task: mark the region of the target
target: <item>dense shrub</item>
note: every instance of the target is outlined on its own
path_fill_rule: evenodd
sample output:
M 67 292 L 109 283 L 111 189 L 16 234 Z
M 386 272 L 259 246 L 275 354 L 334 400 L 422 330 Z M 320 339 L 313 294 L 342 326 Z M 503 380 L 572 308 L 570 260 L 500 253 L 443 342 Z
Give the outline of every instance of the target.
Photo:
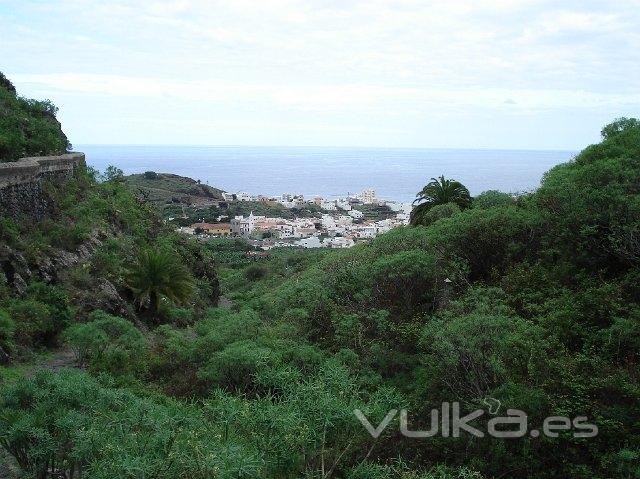
M 14 161 L 22 157 L 65 153 L 71 146 L 56 119 L 57 108 L 48 100 L 42 101 L 31 100 L 16 96 L 16 92 L 11 82 L 0 72 L 0 161 Z
M 25 296 L 21 298 L 14 298 L 8 302 L 7 310 L 15 326 L 15 338 L 17 343 L 24 346 L 34 346 L 51 345 L 58 333 L 66 327 L 73 316 L 73 311 L 66 294 L 61 288 L 41 283 L 33 283 L 28 286 Z
M 454 203 L 448 203 L 440 205 L 436 205 L 429 209 L 423 216 L 421 224 L 427 226 L 441 219 L 450 217 L 460 212 L 461 210 L 459 206 Z
M 263 266 L 257 265 L 250 265 L 245 271 L 245 278 L 249 281 L 255 281 L 260 279 L 264 277 L 268 273 L 267 269 Z
M 116 317 L 100 311 L 95 311 L 89 317 L 89 322 L 72 326 L 65 330 L 64 335 L 65 339 L 73 351 L 79 363 L 96 371 L 104 371 L 116 375 L 138 373 L 146 367 L 148 343 L 142 333 L 130 322 L 122 318 Z
M 494 190 L 488 190 L 473 198 L 472 208 L 482 208 L 484 209 L 496 207 L 503 207 L 511 205 L 515 203 L 515 200 L 513 196 L 509 194 Z
M 9 360 L 9 356 L 14 347 L 13 339 L 15 331 L 15 324 L 8 312 L 0 308 L 0 364 L 5 363 Z
M 44 372 L 31 379 L 17 382 L 3 389 L 0 399 L 0 442 L 14 457 L 23 470 L 36 477 L 76 477 L 80 475 L 100 479 L 119 477 L 187 477 L 197 479 L 215 477 L 233 479 L 263 477 L 260 456 L 255 450 L 229 440 L 223 440 L 217 425 L 209 421 L 192 408 L 169 401 L 160 404 L 148 399 L 140 398 L 126 391 L 101 386 L 95 380 L 80 372 L 66 371 L 55 375 Z

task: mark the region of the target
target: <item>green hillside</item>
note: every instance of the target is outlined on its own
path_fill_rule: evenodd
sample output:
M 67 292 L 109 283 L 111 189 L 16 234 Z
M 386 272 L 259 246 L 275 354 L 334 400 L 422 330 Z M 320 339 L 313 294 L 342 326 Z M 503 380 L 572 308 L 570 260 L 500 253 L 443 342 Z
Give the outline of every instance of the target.
M 12 83 L 0 72 L 0 162 L 14 161 L 22 157 L 61 154 L 71 149 L 71 145 L 56 118 L 57 108 L 49 100 L 39 101 L 18 96 Z
M 193 179 L 173 174 L 164 173 L 146 172 L 147 173 L 130 175 L 125 177 L 126 182 L 133 192 L 144 197 L 147 200 L 159 206 L 172 203 L 180 203 L 188 205 L 199 202 L 218 201 L 222 200 L 222 190 L 217 189 L 201 183 Z

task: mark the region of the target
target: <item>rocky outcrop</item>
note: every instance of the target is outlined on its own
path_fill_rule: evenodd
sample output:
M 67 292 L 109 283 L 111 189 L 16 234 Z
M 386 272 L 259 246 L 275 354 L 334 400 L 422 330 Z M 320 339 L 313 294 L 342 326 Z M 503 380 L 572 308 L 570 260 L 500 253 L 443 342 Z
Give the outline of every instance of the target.
M 136 321 L 137 318 L 134 309 L 131 304 L 124 299 L 114 284 L 104 278 L 97 278 L 87 289 L 83 290 L 77 291 L 73 302 L 78 305 L 82 314 L 87 314 L 95 310 L 101 310 L 113 315 L 129 319 Z
M 4 276 L 7 284 L 19 294 L 24 293 L 28 281 L 32 275 L 32 271 L 23 254 L 10 248 L 9 246 L 0 243 L 0 270 Z
M 95 231 L 90 237 L 73 251 L 67 251 L 59 249 L 52 249 L 29 262 L 22 252 L 15 250 L 6 245 L 0 245 L 0 275 L 3 275 L 8 285 L 16 294 L 21 295 L 25 292 L 27 285 L 30 281 L 40 281 L 51 284 L 58 283 L 74 267 L 87 263 L 98 248 L 111 234 L 104 231 Z M 130 303 L 124 299 L 114 284 L 104 278 L 95 278 L 81 288 L 74 288 L 74 303 L 78 305 L 81 311 L 89 312 L 94 310 L 100 309 L 112 314 L 131 319 L 135 318 L 135 313 Z
M 88 260 L 102 243 L 110 236 L 107 232 L 100 230 L 95 230 L 87 240 L 82 243 L 72 252 L 60 249 L 52 249 L 47 255 L 43 255 L 35 261 L 34 267 L 38 278 L 46 282 L 55 282 L 60 274 L 67 271 L 75 266 Z

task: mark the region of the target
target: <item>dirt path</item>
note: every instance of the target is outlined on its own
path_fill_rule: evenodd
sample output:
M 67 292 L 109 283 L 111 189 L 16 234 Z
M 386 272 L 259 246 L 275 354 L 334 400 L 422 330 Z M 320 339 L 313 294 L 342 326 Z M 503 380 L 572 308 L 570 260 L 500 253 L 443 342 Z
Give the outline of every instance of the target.
M 25 376 L 30 377 L 40 370 L 47 370 L 55 372 L 65 368 L 78 368 L 73 352 L 68 349 L 59 349 L 51 352 L 45 357 L 39 358 L 31 365 L 26 366 L 25 371 Z
M 77 367 L 74 354 L 71 350 L 66 349 L 56 350 L 51 357 L 47 358 L 38 366 L 42 369 L 46 369 L 54 372 L 64 368 Z
M 218 302 L 218 306 L 222 308 L 230 309 L 232 308 L 234 303 L 230 299 L 223 295 L 221 295 Z

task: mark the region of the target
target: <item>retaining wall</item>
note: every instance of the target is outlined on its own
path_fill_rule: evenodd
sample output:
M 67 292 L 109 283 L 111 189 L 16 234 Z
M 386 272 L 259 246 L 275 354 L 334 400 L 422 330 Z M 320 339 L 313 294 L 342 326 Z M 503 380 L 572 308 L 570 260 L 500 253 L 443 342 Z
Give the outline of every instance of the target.
M 55 156 L 37 157 L 24 158 L 15 162 L 0 163 L 0 214 L 15 218 L 21 215 L 27 215 L 39 220 L 46 212 L 48 204 L 42 189 L 43 181 L 52 181 L 58 183 L 63 183 L 72 177 L 77 170 L 85 168 L 85 153 L 74 153 Z

